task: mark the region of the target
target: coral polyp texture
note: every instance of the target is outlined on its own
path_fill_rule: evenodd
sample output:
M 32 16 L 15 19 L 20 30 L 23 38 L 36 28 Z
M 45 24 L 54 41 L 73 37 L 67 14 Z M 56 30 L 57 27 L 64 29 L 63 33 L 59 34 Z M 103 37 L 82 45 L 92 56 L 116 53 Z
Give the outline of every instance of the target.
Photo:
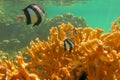
M 19 54 L 16 59 L 16 64 L 15 62 L 11 60 L 6 60 L 4 63 L 1 59 L 0 64 L 0 80 L 87 80 L 85 79 L 92 80 L 120 80 L 120 25 L 119 27 L 120 21 L 120 17 L 118 22 L 113 22 L 111 32 L 110 32 L 106 34 L 102 34 L 103 30 L 98 28 L 97 29 L 93 29 L 89 27 L 81 28 L 76 28 L 72 25 L 70 23 L 68 24 L 62 24 L 57 27 L 52 27 L 50 30 L 50 36 L 48 37 L 48 41 L 42 41 L 38 38 L 35 39 L 35 41 L 31 41 L 30 44 L 30 48 L 27 47 L 27 51 L 25 52 L 18 52 Z M 74 46 L 70 52 L 64 49 L 64 40 L 66 39 L 70 39 L 73 43 L 74 41 Z M 27 54 L 27 58 L 26 60 L 23 54 Z

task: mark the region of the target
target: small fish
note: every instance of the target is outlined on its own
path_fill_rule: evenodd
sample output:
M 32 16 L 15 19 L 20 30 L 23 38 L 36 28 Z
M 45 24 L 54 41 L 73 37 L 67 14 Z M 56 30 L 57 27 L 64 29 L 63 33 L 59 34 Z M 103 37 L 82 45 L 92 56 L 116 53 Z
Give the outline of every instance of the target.
M 42 8 L 35 4 L 32 4 L 23 9 L 24 15 L 17 16 L 19 17 L 17 18 L 21 21 L 25 19 L 23 18 L 26 18 L 26 21 L 27 25 L 32 24 L 33 24 L 33 26 L 39 25 L 44 18 L 45 16 L 45 12 Z
M 64 50 L 69 50 L 67 51 L 71 52 L 75 45 L 74 44 L 70 39 L 65 39 L 64 42 Z
M 17 18 L 19 22 L 20 20 L 20 22 L 24 20 L 25 16 L 23 15 L 18 15 Z

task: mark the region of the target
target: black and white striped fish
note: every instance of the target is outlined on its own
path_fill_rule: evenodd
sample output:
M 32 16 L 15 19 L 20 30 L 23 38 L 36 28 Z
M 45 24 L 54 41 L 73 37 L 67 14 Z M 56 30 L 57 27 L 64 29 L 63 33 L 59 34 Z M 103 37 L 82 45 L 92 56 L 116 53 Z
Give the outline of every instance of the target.
M 19 16 L 17 17 L 21 20 L 23 20 L 24 16 L 26 19 L 26 23 L 27 25 L 32 24 L 33 24 L 33 26 L 39 25 L 44 18 L 45 14 L 45 12 L 42 8 L 35 4 L 30 4 L 32 5 L 29 5 L 25 8 L 23 9 L 24 15 Z
M 71 52 L 75 45 L 74 44 L 70 39 L 65 39 L 64 42 L 64 48 L 65 52 L 66 50 L 70 52 Z

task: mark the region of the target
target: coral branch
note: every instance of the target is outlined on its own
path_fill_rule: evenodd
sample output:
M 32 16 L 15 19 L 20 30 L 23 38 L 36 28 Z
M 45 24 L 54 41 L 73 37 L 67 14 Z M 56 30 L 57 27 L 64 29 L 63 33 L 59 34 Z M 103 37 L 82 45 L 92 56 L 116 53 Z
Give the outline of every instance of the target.
M 64 24 L 60 25 L 57 27 L 52 27 L 50 31 L 50 35 L 51 35 L 48 39 L 48 41 L 42 41 L 38 38 L 35 39 L 35 41 L 31 41 L 30 44 L 30 48 L 27 47 L 27 51 L 26 52 L 29 57 L 26 62 L 22 54 L 24 54 L 23 53 L 19 51 L 19 54 L 17 58 L 17 65 L 11 60 L 7 60 L 4 63 L 1 59 L 0 62 L 0 80 L 79 80 L 83 79 L 94 80 L 120 80 L 120 31 L 119 22 L 120 24 L 120 19 L 119 17 L 119 21 L 112 24 L 112 29 L 111 33 L 106 34 L 102 34 L 103 30 L 99 29 L 100 28 L 95 29 L 89 28 L 91 27 L 81 28 L 76 28 L 72 25 L 70 23 L 68 24 Z M 69 39 L 73 41 L 74 42 L 74 46 L 71 51 L 72 52 L 66 51 L 65 52 L 64 45 L 64 41 L 65 39 Z

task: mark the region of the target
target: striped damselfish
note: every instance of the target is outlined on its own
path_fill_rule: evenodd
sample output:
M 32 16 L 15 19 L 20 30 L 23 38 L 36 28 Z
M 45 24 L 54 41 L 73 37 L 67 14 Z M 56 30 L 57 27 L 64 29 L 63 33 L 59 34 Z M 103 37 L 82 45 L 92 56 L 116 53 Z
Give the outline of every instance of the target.
M 71 52 L 75 45 L 74 44 L 70 39 L 65 39 L 64 42 L 64 50 L 66 50 L 70 52 Z
M 26 21 L 27 19 L 26 23 L 29 24 L 33 24 L 33 26 L 38 25 L 40 24 L 44 17 L 45 16 L 45 12 L 42 8 L 35 4 L 32 4 L 23 9 L 24 13 L 26 17 Z
M 25 19 L 23 18 L 26 18 L 26 23 L 27 25 L 32 24 L 34 26 L 36 26 L 40 24 L 44 18 L 45 16 L 45 12 L 42 8 L 35 4 L 31 4 L 29 5 L 23 9 L 24 15 L 17 16 L 19 17 L 17 18 L 21 21 Z

